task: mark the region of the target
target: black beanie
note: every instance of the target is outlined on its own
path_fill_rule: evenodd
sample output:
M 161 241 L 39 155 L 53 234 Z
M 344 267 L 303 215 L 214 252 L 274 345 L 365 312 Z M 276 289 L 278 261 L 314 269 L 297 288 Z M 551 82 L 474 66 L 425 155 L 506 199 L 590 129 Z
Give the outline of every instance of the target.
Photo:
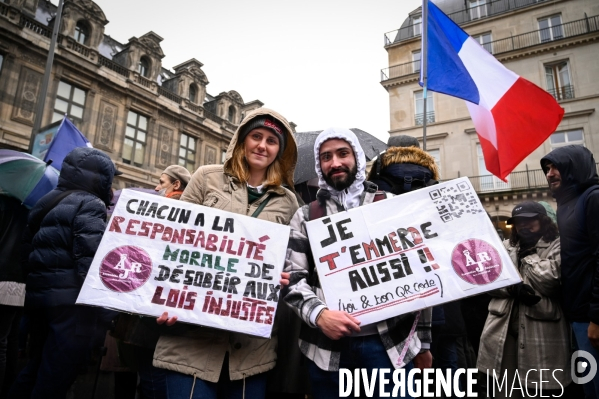
M 397 136 L 393 136 L 389 137 L 387 144 L 390 147 L 415 147 L 420 148 L 419 140 L 411 136 L 405 135 L 399 135 Z
M 248 134 L 254 129 L 262 127 L 270 129 L 274 133 L 279 137 L 279 147 L 278 158 L 282 157 L 285 149 L 286 143 L 286 130 L 281 123 L 277 120 L 269 116 L 265 115 L 259 115 L 252 119 L 244 125 L 242 129 L 239 134 L 238 142 L 243 142 Z

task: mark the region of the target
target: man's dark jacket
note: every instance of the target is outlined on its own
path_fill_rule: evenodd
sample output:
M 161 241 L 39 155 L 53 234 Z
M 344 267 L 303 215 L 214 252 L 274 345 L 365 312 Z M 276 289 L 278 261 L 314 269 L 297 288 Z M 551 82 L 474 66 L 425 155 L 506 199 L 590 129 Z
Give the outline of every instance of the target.
M 106 226 L 106 207 L 110 201 L 112 184 L 115 168 L 109 157 L 100 151 L 90 148 L 77 148 L 68 154 L 63 163 L 57 188 L 41 198 L 31 211 L 29 217 L 29 226 L 34 225 L 45 207 L 65 190 L 76 190 L 63 199 L 46 214 L 41 221 L 39 231 L 33 237 L 27 268 L 28 272 L 26 287 L 26 307 L 43 307 L 65 305 L 74 305 Z
M 591 152 L 585 147 L 574 145 L 557 148 L 541 159 L 541 165 L 546 174 L 548 169 L 547 164 L 552 163 L 557 169 L 561 176 L 561 182 L 559 187 L 553 194 L 557 202 L 557 222 L 560 234 L 561 248 L 561 267 L 563 291 L 563 308 L 566 318 L 572 322 L 593 322 L 599 325 L 599 275 L 596 271 L 599 265 L 599 190 L 593 191 L 582 206 L 584 210 L 584 218 L 577 216 L 577 206 L 578 200 L 588 187 L 599 184 L 595 161 Z
M 29 211 L 23 206 L 19 200 L 4 195 L 0 195 L 0 281 L 8 281 L 20 283 L 25 283 L 25 275 L 21 267 L 21 246 L 23 233 L 27 223 L 27 219 Z

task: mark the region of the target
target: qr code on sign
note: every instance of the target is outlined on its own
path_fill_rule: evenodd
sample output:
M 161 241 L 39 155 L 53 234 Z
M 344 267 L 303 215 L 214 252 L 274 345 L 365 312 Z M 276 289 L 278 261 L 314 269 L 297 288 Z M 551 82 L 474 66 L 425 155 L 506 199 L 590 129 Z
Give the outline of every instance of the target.
M 446 223 L 455 219 L 459 219 L 464 213 L 469 214 L 475 214 L 484 212 L 484 210 L 478 201 L 476 195 L 467 182 L 461 182 L 454 185 L 434 190 L 429 193 L 431 199 L 436 206 L 437 210 L 442 221 Z

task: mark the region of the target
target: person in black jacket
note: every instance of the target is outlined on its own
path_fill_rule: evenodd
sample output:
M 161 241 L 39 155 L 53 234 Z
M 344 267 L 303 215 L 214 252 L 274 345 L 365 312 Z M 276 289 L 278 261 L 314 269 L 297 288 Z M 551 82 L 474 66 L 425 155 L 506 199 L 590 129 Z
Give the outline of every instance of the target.
M 541 159 L 541 166 L 546 175 L 550 190 L 557 201 L 557 222 L 560 233 L 561 245 L 561 261 L 562 303 L 565 316 L 570 323 L 579 349 L 588 352 L 598 361 L 599 357 L 599 285 L 599 178 L 593 154 L 585 146 L 569 145 L 554 150 Z M 599 398 L 599 372 L 591 382 L 584 385 L 586 398 Z
M 112 317 L 115 313 L 99 308 L 74 305 L 106 226 L 106 211 L 111 199 L 111 186 L 116 170 L 109 157 L 95 148 L 75 148 L 64 158 L 57 188 L 40 199 L 30 212 L 28 223 L 31 242 L 27 268 L 25 307 L 30 316 L 30 360 L 17 379 L 9 394 L 9 398 L 64 398 L 82 366 L 89 361 L 92 349 L 101 345 Z
M 18 353 L 18 331 L 25 298 L 25 275 L 21 266 L 21 239 L 27 223 L 28 210 L 19 200 L 0 194 L 0 398 L 4 398 L 10 386 L 16 377 Z
M 404 135 L 391 137 L 388 142 L 389 148 L 378 156 L 369 173 L 368 180 L 376 184 L 379 189 L 399 195 L 436 184 L 440 178 L 439 170 L 432 155 L 420 149 L 418 139 Z M 442 369 L 452 369 L 454 373 L 458 368 L 458 338 L 466 336 L 466 329 L 460 306 L 460 301 L 433 306 L 432 317 L 432 340 L 430 351 L 433 357 L 432 367 Z

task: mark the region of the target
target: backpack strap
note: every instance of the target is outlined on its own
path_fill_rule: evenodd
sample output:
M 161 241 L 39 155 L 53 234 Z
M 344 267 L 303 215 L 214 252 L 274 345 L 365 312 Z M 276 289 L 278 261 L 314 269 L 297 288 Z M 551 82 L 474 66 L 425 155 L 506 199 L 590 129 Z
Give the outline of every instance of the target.
M 388 198 L 387 193 L 383 191 L 377 191 L 375 194 L 373 202 L 377 202 Z
M 309 208 L 308 219 L 309 221 L 313 220 L 318 219 L 326 215 L 326 210 L 324 202 L 322 202 L 317 199 L 309 203 Z
M 591 194 L 595 190 L 599 189 L 599 185 L 593 185 L 585 190 L 581 196 L 578 199 L 576 203 L 575 208 L 576 219 L 580 228 L 584 232 L 586 229 L 586 203 L 588 198 Z
M 262 202 L 259 206 L 254 212 L 251 216 L 252 217 L 257 218 L 258 216 L 266 206 L 270 200 L 271 197 L 269 193 L 266 198 Z

